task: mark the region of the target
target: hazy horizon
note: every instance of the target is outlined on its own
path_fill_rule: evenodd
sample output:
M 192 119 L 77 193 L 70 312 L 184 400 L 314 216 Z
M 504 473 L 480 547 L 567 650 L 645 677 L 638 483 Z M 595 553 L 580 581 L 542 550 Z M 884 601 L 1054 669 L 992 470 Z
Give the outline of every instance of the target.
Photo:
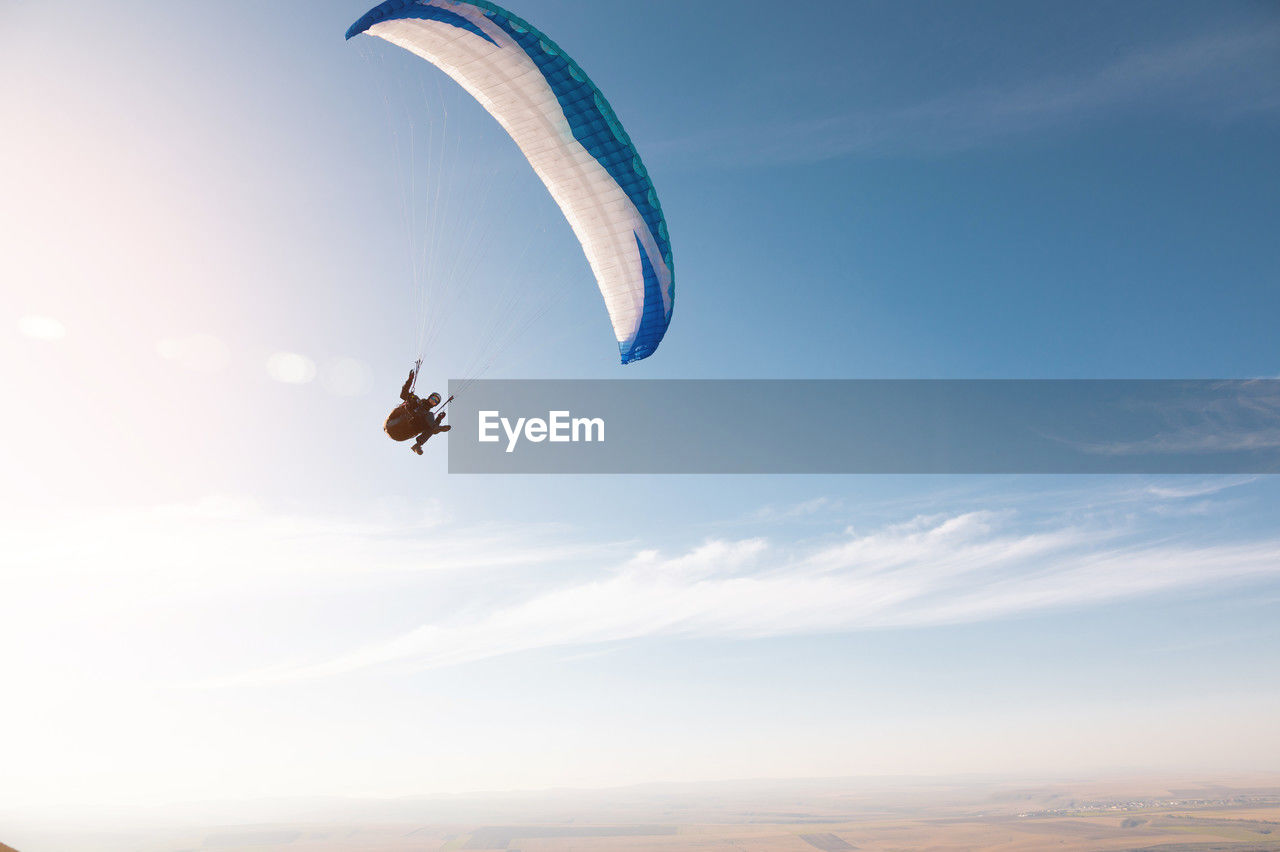
M 22 815 L 4 818 L 7 833 L 24 848 L 58 848 L 66 852 L 200 848 L 386 851 L 431 848 L 506 849 L 515 841 L 547 848 L 613 848 L 678 849 L 689 845 L 766 850 L 846 850 L 852 837 L 861 848 L 890 849 L 927 842 L 948 848 L 981 848 L 994 842 L 1030 850 L 1049 844 L 1070 849 L 1127 848 L 1158 841 L 1239 843 L 1241 849 L 1272 849 L 1271 836 L 1280 823 L 1280 773 L 1225 775 L 1104 776 L 1081 779 L 1019 777 L 810 779 L 643 785 L 605 791 L 555 791 L 393 799 L 342 798 L 179 804 L 138 813 Z

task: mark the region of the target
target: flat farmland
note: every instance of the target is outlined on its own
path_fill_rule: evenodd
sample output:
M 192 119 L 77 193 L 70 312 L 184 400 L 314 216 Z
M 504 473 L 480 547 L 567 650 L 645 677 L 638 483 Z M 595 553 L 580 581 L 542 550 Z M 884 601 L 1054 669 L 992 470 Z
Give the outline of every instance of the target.
M 112 826 L 20 825 L 5 840 L 20 852 L 204 852 L 284 850 L 290 852 L 422 852 L 441 850 L 501 852 L 849 852 L 853 850 L 1150 850 L 1154 852 L 1280 852 L 1280 775 L 1254 775 L 1200 780 L 1147 778 L 1042 782 L 983 779 L 862 779 L 654 786 L 613 790 L 370 802 L 296 802 L 277 820 L 263 820 L 262 804 L 222 804 L 223 819 L 204 822 L 168 814 L 162 823 Z M 239 808 L 258 819 L 239 821 L 225 818 Z

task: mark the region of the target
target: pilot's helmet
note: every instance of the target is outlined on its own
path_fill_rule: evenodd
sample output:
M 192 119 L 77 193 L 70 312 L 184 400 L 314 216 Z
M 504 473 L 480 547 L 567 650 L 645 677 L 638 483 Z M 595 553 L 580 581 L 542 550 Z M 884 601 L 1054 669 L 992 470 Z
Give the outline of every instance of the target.
M 437 406 L 441 403 L 441 397 L 439 393 L 433 392 L 424 400 L 428 406 L 433 408 Z

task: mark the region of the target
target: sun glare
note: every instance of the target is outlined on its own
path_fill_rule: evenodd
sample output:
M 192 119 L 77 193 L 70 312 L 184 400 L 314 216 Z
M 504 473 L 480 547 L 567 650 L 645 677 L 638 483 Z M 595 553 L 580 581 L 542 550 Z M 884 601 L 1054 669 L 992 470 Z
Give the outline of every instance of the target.
M 47 341 L 59 341 L 65 338 L 67 334 L 65 326 L 58 320 L 49 316 L 33 315 L 23 316 L 19 321 L 19 330 L 22 335 L 31 339 Z
M 312 360 L 300 354 L 288 352 L 278 352 L 271 355 L 267 360 L 266 367 L 268 375 L 276 381 L 287 384 L 307 384 L 314 380 L 316 375 L 316 367 Z

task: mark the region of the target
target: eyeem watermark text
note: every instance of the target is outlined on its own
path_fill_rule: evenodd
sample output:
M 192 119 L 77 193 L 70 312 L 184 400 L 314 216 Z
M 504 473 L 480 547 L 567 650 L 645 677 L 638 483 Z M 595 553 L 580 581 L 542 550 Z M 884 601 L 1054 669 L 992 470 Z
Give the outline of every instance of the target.
M 568 411 L 550 411 L 547 418 L 518 418 L 513 422 L 495 410 L 478 411 L 478 442 L 483 443 L 499 443 L 505 433 L 506 453 L 513 453 L 521 438 L 536 444 L 546 441 L 554 443 L 582 442 L 587 443 L 604 443 L 604 418 L 576 418 Z

